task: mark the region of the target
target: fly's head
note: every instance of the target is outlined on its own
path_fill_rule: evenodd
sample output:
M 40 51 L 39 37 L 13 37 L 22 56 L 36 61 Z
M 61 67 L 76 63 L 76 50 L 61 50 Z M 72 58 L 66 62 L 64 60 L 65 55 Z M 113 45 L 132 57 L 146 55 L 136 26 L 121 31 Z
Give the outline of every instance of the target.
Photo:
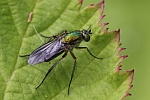
M 90 34 L 92 34 L 90 27 L 86 30 L 85 29 L 81 30 L 82 36 L 84 41 L 88 42 L 90 39 Z

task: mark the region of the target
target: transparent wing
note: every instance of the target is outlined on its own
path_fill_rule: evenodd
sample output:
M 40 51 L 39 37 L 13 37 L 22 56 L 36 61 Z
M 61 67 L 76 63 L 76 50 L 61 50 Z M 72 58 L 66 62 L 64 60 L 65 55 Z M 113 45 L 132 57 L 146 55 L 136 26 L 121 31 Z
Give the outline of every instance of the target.
M 65 49 L 65 47 L 61 40 L 61 39 L 58 38 L 53 41 L 49 42 L 48 42 L 45 44 L 38 48 L 30 54 L 28 61 L 29 64 L 32 65 L 37 64 L 42 62 L 46 62 L 51 60 L 63 53 Z

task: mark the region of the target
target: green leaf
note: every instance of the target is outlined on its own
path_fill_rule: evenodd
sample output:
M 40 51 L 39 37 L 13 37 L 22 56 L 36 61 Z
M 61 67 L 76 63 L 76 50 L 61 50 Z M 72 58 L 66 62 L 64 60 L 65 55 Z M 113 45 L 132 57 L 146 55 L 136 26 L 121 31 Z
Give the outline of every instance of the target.
M 118 54 L 122 49 L 118 49 L 120 37 L 119 35 L 119 31 L 108 32 L 108 29 L 102 30 L 106 24 L 100 24 L 101 19 L 104 17 L 103 13 L 104 1 L 87 7 L 81 10 L 82 0 L 1 0 L 0 3 L 0 100 L 47 100 L 45 99 L 61 100 L 119 100 L 128 95 L 127 91 L 131 86 L 134 71 L 120 71 L 121 62 L 125 57 Z M 93 54 L 98 57 L 102 57 L 103 60 L 96 59 L 89 55 L 89 53 L 85 50 L 80 50 L 74 49 L 73 51 L 77 58 L 77 65 L 74 77 L 71 86 L 70 91 L 70 95 L 67 95 L 67 91 L 68 85 L 73 67 L 74 61 L 69 53 L 66 58 L 61 61 L 56 67 L 49 75 L 41 86 L 36 90 L 35 89 L 45 75 L 48 70 L 62 55 L 53 60 L 48 63 L 44 62 L 33 66 L 28 65 L 26 57 L 22 58 L 17 55 L 29 54 L 38 47 L 43 44 L 39 37 L 36 33 L 33 27 L 34 25 L 38 33 L 48 36 L 51 36 L 58 33 L 62 30 L 69 30 L 86 29 L 92 24 L 92 32 L 91 39 L 89 43 L 82 42 L 80 46 L 87 46 Z M 28 16 L 30 12 L 34 12 L 30 19 L 31 20 L 28 24 Z M 44 41 L 48 41 L 45 38 Z

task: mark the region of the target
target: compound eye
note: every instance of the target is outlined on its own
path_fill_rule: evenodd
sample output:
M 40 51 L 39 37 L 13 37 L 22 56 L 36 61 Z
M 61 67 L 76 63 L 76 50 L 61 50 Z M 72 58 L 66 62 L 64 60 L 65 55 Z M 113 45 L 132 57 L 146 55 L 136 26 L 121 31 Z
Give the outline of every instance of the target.
M 91 33 L 91 29 L 90 28 L 89 33 Z
M 92 34 L 91 28 L 88 32 L 90 34 Z
M 84 32 L 83 37 L 85 38 L 83 38 L 87 43 L 90 39 L 90 38 L 89 34 L 85 34 Z

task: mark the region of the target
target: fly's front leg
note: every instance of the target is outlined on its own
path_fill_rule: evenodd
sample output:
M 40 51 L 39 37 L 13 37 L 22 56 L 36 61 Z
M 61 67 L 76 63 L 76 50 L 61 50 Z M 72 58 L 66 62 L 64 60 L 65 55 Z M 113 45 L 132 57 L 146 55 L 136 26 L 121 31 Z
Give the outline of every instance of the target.
M 74 54 L 70 51 L 70 53 L 74 60 L 74 65 L 71 76 L 70 81 L 68 87 L 68 96 L 69 94 L 70 88 L 72 80 L 74 76 L 75 69 L 76 65 L 76 58 Z
M 37 89 L 40 87 L 48 75 L 52 70 L 63 58 L 67 56 L 68 51 L 65 51 L 64 55 L 58 60 L 56 60 L 58 61 L 54 63 L 54 64 L 48 71 L 40 83 L 36 88 Z
M 67 32 L 67 30 L 64 30 L 62 31 L 56 35 L 50 36 L 46 36 L 42 34 L 40 34 L 42 37 L 51 39 L 54 38 L 54 39 L 61 35 L 68 33 Z
M 100 58 L 93 55 L 90 50 L 86 47 L 74 47 L 77 49 L 86 49 L 90 55 L 97 59 L 102 59 L 104 58 Z
M 39 35 L 45 38 L 51 38 L 49 39 L 54 38 L 56 37 L 54 36 L 46 36 L 42 34 Z
M 54 39 L 57 38 L 57 35 L 51 36 L 46 36 L 42 34 L 39 35 L 45 38 L 49 38 L 49 41 L 48 42 L 52 40 L 50 39 Z

